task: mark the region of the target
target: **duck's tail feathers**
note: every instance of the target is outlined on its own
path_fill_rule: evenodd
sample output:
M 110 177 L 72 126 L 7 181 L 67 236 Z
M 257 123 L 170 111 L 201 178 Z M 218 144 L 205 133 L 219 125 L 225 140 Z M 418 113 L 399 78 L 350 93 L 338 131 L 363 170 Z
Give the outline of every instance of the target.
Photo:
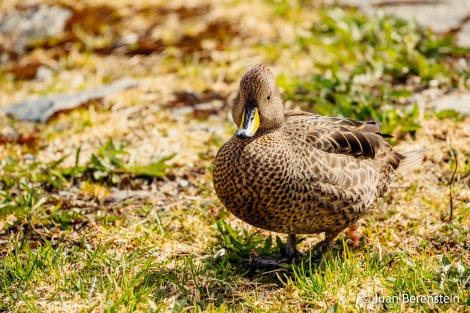
M 428 149 L 419 149 L 421 150 L 416 150 L 400 154 L 396 152 L 397 156 L 400 160 L 400 162 L 398 168 L 396 169 L 397 173 L 401 173 L 401 174 L 409 172 L 415 169 L 420 167 L 422 163 L 424 155 L 424 152 Z

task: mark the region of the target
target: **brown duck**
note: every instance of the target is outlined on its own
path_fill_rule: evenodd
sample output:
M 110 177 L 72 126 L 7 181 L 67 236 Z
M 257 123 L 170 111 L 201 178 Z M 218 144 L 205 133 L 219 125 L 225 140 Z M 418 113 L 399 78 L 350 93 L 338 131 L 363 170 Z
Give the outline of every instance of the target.
M 241 79 L 239 93 L 234 102 L 232 113 L 233 119 L 239 127 L 235 134 L 223 146 L 216 155 L 213 173 L 213 181 L 216 192 L 223 205 L 237 217 L 254 226 L 267 230 L 289 234 L 286 249 L 288 260 L 292 262 L 297 252 L 295 234 L 325 233 L 325 240 L 321 243 L 323 252 L 330 250 L 334 239 L 341 231 L 355 223 L 376 205 L 377 200 L 387 192 L 388 186 L 398 171 L 412 169 L 421 162 L 420 153 L 400 154 L 395 152 L 380 132 L 381 123 L 374 121 L 357 121 L 347 118 L 331 117 L 299 111 L 284 111 L 282 97 L 270 70 L 265 65 L 255 65 Z

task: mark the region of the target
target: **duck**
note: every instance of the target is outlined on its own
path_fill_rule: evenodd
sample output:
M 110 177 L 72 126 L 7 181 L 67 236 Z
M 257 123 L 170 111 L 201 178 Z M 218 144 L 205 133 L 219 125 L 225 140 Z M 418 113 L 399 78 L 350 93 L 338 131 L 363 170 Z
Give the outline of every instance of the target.
M 397 153 L 386 139 L 391 136 L 381 133 L 381 123 L 375 120 L 359 121 L 343 117 L 334 117 L 296 110 L 284 110 L 283 98 L 270 69 L 261 63 L 249 69 L 241 79 L 238 94 L 233 102 L 232 117 L 238 128 L 235 133 L 217 152 L 213 166 L 213 185 L 218 198 L 225 208 L 241 220 L 255 227 L 274 232 L 288 234 L 284 256 L 273 260 L 260 256 L 256 259 L 259 264 L 268 266 L 285 262 L 293 263 L 300 253 L 296 248 L 296 234 L 325 234 L 324 240 L 319 244 L 322 255 L 331 250 L 335 239 L 343 230 L 351 226 L 350 233 L 356 233 L 357 221 L 377 206 L 377 201 L 387 193 L 390 184 L 400 172 L 408 171 L 419 166 L 422 157 L 419 152 Z

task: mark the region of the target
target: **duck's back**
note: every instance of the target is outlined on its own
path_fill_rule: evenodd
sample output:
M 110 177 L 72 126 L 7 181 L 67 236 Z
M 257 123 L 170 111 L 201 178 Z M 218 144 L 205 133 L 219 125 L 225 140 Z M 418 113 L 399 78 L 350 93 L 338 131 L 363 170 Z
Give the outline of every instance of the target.
M 215 189 L 220 200 L 235 215 L 248 223 L 261 228 L 284 233 L 303 233 L 338 232 L 353 223 L 374 206 L 378 197 L 382 196 L 387 190 L 388 185 L 396 175 L 394 171 L 398 166 L 402 157 L 391 149 L 380 133 L 380 124 L 374 121 L 362 122 L 346 119 L 326 117 L 303 112 L 287 111 L 285 115 L 285 122 L 282 128 L 274 131 L 258 132 L 254 138 L 241 139 L 234 136 L 219 150 L 215 160 L 213 176 Z

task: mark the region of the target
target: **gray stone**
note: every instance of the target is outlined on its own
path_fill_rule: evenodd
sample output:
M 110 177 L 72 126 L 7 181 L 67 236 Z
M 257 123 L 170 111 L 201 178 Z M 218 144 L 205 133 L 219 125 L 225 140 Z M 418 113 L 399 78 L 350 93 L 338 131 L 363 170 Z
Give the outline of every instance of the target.
M 36 157 L 32 154 L 31 153 L 27 153 L 23 155 L 23 160 L 26 161 L 35 161 Z
M 428 104 L 437 112 L 440 112 L 446 110 L 453 110 L 462 114 L 466 115 L 470 115 L 470 93 L 452 93 L 433 100 Z
M 72 11 L 56 5 L 52 6 L 43 5 L 41 6 L 27 9 L 23 11 L 14 11 L 3 14 L 0 18 L 0 39 L 2 39 L 4 47 L 7 50 L 21 54 L 25 52 L 28 44 L 32 41 L 44 38 L 57 36 L 62 33 L 67 21 L 72 15 Z
M 73 109 L 86 102 L 92 99 L 97 99 L 102 98 L 110 94 L 130 88 L 138 85 L 138 81 L 131 79 L 121 79 L 112 83 L 71 95 L 61 94 L 50 95 L 39 99 L 27 100 L 11 106 L 1 109 L 6 113 L 15 116 L 18 120 L 23 120 L 39 122 L 45 122 L 56 113 L 60 111 Z
M 52 79 L 53 75 L 53 73 L 51 69 L 46 66 L 40 65 L 42 66 L 39 66 L 36 72 L 36 78 L 37 80 L 46 81 Z
M 189 181 L 188 181 L 184 179 L 178 179 L 177 182 L 179 187 L 183 188 L 187 188 L 189 185 L 190 184 Z
M 456 40 L 456 44 L 462 47 L 469 48 L 470 48 L 470 22 L 467 22 L 462 28 L 458 34 Z
M 406 20 L 412 20 L 423 26 L 428 27 L 438 33 L 444 33 L 459 26 L 461 22 L 470 12 L 470 3 L 457 0 L 447 0 L 445 1 L 433 1 L 436 3 L 413 5 L 407 5 L 385 6 L 381 8 L 385 11 L 385 13 L 393 15 Z
M 326 0 L 325 2 L 329 4 L 336 3 L 343 6 L 352 6 L 357 7 L 367 14 L 374 14 L 378 9 L 382 10 L 387 14 L 393 15 L 406 20 L 412 20 L 423 26 L 428 27 L 438 33 L 444 33 L 452 29 L 459 27 L 462 22 L 470 13 L 470 1 L 466 0 L 438 0 L 416 1 L 415 2 L 408 0 Z M 464 34 L 464 38 L 459 40 L 467 44 L 470 40 Z

